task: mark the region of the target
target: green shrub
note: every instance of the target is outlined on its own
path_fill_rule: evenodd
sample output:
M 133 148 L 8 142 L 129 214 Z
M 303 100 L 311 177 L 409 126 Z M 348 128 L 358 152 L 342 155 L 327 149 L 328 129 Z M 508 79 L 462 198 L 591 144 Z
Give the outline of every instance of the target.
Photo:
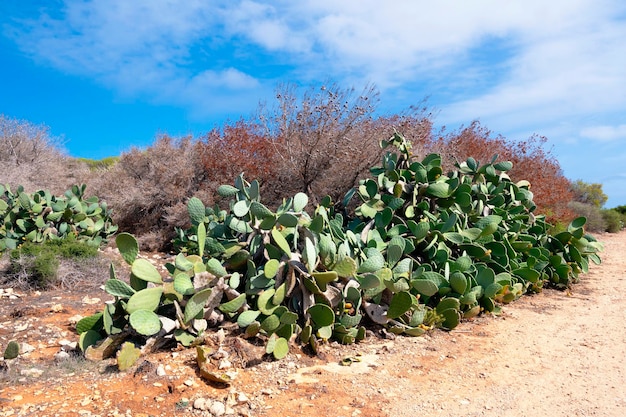
M 624 216 L 616 210 L 612 209 L 601 210 L 601 215 L 606 225 L 605 230 L 610 233 L 617 233 L 624 228 Z
M 28 242 L 9 252 L 10 265 L 0 282 L 23 288 L 32 288 L 45 289 L 57 286 L 59 282 L 59 268 L 61 260 L 68 260 L 82 262 L 87 259 L 97 257 L 98 252 L 97 248 L 85 242 L 70 239 L 59 241 L 47 241 L 43 244 Z

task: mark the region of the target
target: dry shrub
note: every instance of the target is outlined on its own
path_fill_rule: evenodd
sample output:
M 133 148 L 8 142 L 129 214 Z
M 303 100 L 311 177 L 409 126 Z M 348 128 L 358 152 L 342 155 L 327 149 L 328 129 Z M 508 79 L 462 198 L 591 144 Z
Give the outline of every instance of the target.
M 189 137 L 175 139 L 165 135 L 158 138 L 153 145 L 145 149 L 133 149 L 126 153 L 122 154 L 118 162 L 91 182 L 92 191 L 108 203 L 113 212 L 113 218 L 122 231 L 126 231 L 137 235 L 143 248 L 147 250 L 157 250 L 164 249 L 173 235 L 174 226 L 185 226 L 189 220 L 186 211 L 186 202 L 198 189 L 205 180 L 205 172 L 201 167 L 197 144 Z M 142 241 L 142 235 L 149 238 Z
M 46 189 L 57 195 L 61 194 L 73 185 L 83 183 L 89 171 L 86 165 L 65 155 L 62 150 L 62 143 L 60 139 L 50 136 L 48 126 L 36 125 L 29 122 L 10 118 L 0 114 L 0 183 L 9 185 L 14 191 L 19 184 L 28 192 Z

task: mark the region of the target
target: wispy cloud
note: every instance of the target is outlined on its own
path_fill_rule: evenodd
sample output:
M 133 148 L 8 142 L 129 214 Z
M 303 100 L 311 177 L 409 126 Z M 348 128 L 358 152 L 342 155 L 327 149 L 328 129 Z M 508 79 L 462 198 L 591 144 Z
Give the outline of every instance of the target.
M 592 126 L 584 128 L 580 133 L 580 136 L 594 140 L 601 141 L 612 141 L 621 140 L 626 141 L 626 124 L 622 124 L 615 126 L 604 125 L 598 126 Z
M 62 10 L 43 11 L 39 16 L 6 26 L 20 47 L 37 60 L 67 73 L 90 77 L 123 94 L 151 99 L 159 103 L 183 105 L 199 114 L 221 98 L 248 100 L 270 91 L 277 79 L 310 82 L 331 78 L 341 82 L 360 84 L 373 82 L 391 97 L 407 95 L 407 91 L 452 101 L 440 114 L 445 123 L 464 123 L 478 117 L 494 124 L 496 130 L 555 129 L 555 125 L 567 125 L 567 119 L 626 107 L 626 43 L 625 6 L 619 0 L 526 0 L 522 1 L 476 0 L 471 2 L 398 0 L 382 2 L 372 0 L 220 1 L 124 0 L 96 1 L 64 0 Z M 561 129 L 580 132 L 606 122 L 590 120 L 589 125 Z M 278 74 L 267 69 L 278 63 L 287 69 Z

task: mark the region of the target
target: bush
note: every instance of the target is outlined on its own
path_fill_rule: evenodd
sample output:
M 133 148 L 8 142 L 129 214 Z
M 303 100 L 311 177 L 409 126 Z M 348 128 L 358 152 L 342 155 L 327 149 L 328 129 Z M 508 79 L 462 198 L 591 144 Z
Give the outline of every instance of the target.
M 121 230 L 137 234 L 141 241 L 143 248 L 149 250 L 164 250 L 174 235 L 174 226 L 182 227 L 188 223 L 185 205 L 187 200 L 200 189 L 200 185 L 205 183 L 207 174 L 201 166 L 197 143 L 189 137 L 175 139 L 168 136 L 160 136 L 153 145 L 145 149 L 133 149 L 121 155 L 118 162 L 105 171 L 101 172 L 90 184 L 94 193 L 106 200 L 113 209 L 113 218 Z
M 62 193 L 73 184 L 84 182 L 90 172 L 84 163 L 67 157 L 62 150 L 62 142 L 60 138 L 52 137 L 47 126 L 33 124 L 29 122 L 10 118 L 0 114 L 0 176 L 2 183 L 7 184 L 15 188 L 19 185 L 23 186 L 26 191 L 31 192 L 37 189 L 48 189 L 54 194 Z
M 604 221 L 606 225 L 605 230 L 610 233 L 617 233 L 621 231 L 624 227 L 624 216 L 616 210 L 612 209 L 606 210 L 601 210 L 601 214 Z
M 607 228 L 607 224 L 605 220 L 602 215 L 600 208 L 592 204 L 587 204 L 579 202 L 573 201 L 567 206 L 578 216 L 582 216 L 587 218 L 586 229 L 591 232 L 604 232 Z
M 66 274 L 60 274 L 59 269 L 62 262 L 83 263 L 98 256 L 98 249 L 84 242 L 68 239 L 67 240 L 49 241 L 43 244 L 27 242 L 9 253 L 10 264 L 7 270 L 0 278 L 0 283 L 24 289 L 46 289 L 59 286 L 66 287 L 76 280 L 77 273 L 76 268 L 72 268 L 72 277 L 67 278 Z

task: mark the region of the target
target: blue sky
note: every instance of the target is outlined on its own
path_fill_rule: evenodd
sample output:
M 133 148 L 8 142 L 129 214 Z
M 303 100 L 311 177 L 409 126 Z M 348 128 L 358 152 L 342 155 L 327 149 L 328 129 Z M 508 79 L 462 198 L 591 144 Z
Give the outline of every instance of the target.
M 228 120 L 250 115 L 261 101 L 271 100 L 277 84 L 290 81 L 305 86 L 318 85 L 331 80 L 342 86 L 360 88 L 372 82 L 381 93 L 381 112 L 397 112 L 425 99 L 437 114 L 435 122 L 453 129 L 477 120 L 494 132 L 513 140 L 527 138 L 534 133 L 546 136 L 568 178 L 601 183 L 609 198 L 607 207 L 626 204 L 626 68 L 626 3 L 622 0 L 438 0 L 387 0 L 218 1 L 128 0 L 88 1 L 75 0 L 17 1 L 0 1 L 0 114 L 49 126 L 53 135 L 63 137 L 69 155 L 96 158 L 119 154 L 133 146 L 148 146 L 160 132 L 172 135 L 200 134 Z

